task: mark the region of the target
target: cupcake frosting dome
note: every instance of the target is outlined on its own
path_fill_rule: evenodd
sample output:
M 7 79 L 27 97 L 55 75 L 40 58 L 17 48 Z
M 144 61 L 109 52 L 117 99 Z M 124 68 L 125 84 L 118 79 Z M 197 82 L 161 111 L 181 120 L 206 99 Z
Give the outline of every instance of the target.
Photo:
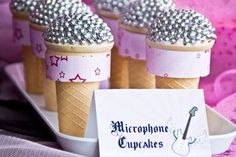
M 173 44 L 184 44 L 182 45 L 193 44 L 202 43 L 207 41 L 216 40 L 215 29 L 209 21 L 208 19 L 203 16 L 203 15 L 192 10 L 170 10 L 170 11 L 159 13 L 156 19 L 151 25 L 148 32 L 147 37 L 150 40 L 154 42 L 160 43 Z
M 90 10 L 85 4 L 80 1 L 82 0 L 42 0 L 38 2 L 37 5 L 34 10 L 30 14 L 30 21 L 36 24 L 46 26 L 50 23 L 48 22 L 52 22 L 54 18 L 56 18 L 61 15 L 70 13 L 72 14 L 86 12 L 90 12 Z
M 121 13 L 122 9 L 123 11 L 124 6 L 127 6 L 131 1 L 135 1 L 133 0 L 94 0 L 93 2 L 98 10 L 103 10 L 115 13 L 119 13 L 117 14 Z
M 34 10 L 35 7 L 38 0 L 11 0 L 10 4 L 10 8 L 17 11 L 22 12 L 26 12 Z
M 69 16 L 67 15 L 62 16 L 54 20 L 50 25 L 45 36 L 45 40 L 52 43 L 63 44 L 68 44 L 73 45 L 77 44 L 82 45 L 87 45 L 96 44 L 109 43 L 113 42 L 113 37 L 110 31 L 110 29 L 97 15 L 93 15 L 88 13 L 83 13 L 85 14 L 78 14 Z
M 171 9 L 174 9 L 174 5 L 172 1 L 173 0 L 138 0 L 129 4 L 129 5 L 123 13 L 122 15 L 121 22 L 126 25 L 136 27 L 145 28 L 143 27 L 148 27 L 151 23 L 156 17 L 157 13 Z

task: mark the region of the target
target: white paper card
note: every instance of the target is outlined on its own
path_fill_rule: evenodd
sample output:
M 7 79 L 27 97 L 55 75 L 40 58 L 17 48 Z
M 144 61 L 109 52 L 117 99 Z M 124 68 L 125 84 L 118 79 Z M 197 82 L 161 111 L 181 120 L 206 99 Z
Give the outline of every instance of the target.
M 211 157 L 207 120 L 203 92 L 202 90 L 160 90 L 156 89 L 150 90 L 125 90 L 99 90 L 94 92 L 94 104 L 91 105 L 93 108 L 95 104 L 98 132 L 100 157 L 115 157 L 134 156 L 145 157 L 164 156 L 179 157 L 183 156 L 192 157 Z

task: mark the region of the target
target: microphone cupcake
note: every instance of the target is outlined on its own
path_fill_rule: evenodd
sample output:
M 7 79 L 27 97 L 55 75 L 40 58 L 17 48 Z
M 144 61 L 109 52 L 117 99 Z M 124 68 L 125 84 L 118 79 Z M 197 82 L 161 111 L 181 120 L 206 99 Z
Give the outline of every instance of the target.
M 29 16 L 30 21 L 31 41 L 33 52 L 36 57 L 43 60 L 44 63 L 45 55 L 47 49 L 44 42 L 44 34 L 46 31 L 50 22 L 51 22 L 56 18 L 61 15 L 68 14 L 73 14 L 77 13 L 77 14 L 85 12 L 91 12 L 89 8 L 79 0 L 42 0 L 37 2 L 37 4 L 35 8 L 31 13 L 30 11 L 30 18 Z M 52 111 L 57 111 L 56 92 L 55 85 L 55 81 L 50 80 L 45 77 L 44 78 L 44 90 L 45 106 L 47 110 Z M 45 73 L 44 67 L 40 69 L 38 69 L 41 73 Z
M 30 31 L 28 18 L 29 14 L 30 11 L 34 10 L 34 9 L 38 0 L 11 0 L 10 4 L 10 8 L 13 16 L 13 39 L 15 43 L 20 45 L 22 46 L 23 54 L 23 64 L 24 68 L 25 84 L 26 91 L 30 93 L 37 94 L 42 94 L 43 92 L 43 88 L 42 84 L 43 80 L 43 74 L 37 69 L 42 69 L 43 65 L 42 61 L 34 56 L 32 52 L 30 40 Z
M 198 88 L 199 80 L 200 77 L 208 76 L 210 69 L 210 63 L 211 49 L 213 46 L 216 39 L 215 29 L 209 21 L 209 20 L 199 13 L 191 10 L 174 10 L 170 11 L 159 13 L 155 21 L 151 25 L 147 35 L 146 42 L 148 46 L 147 49 L 147 70 L 156 76 L 156 87 L 159 88 L 182 89 L 193 89 Z
M 129 88 L 155 88 L 155 77 L 151 74 L 146 71 L 146 51 L 145 36 L 147 32 L 147 29 L 151 23 L 155 19 L 157 14 L 160 12 L 175 8 L 171 0 L 139 0 L 131 3 L 121 16 L 120 25 L 121 29 L 120 30 L 120 54 L 124 56 L 130 56 L 128 65 L 129 71 Z
M 59 124 L 60 132 L 69 135 L 83 137 L 85 133 L 85 130 L 87 125 L 88 117 L 93 91 L 99 88 L 99 82 L 106 80 L 110 77 L 110 70 L 111 50 L 114 44 L 112 35 L 108 26 L 96 15 L 92 15 L 88 13 L 79 14 L 68 16 L 63 16 L 52 21 L 45 35 L 45 40 L 48 51 L 46 55 L 47 69 L 47 77 L 52 80 L 56 81 L 56 86 L 58 105 Z
M 108 0 L 102 0 L 98 1 L 94 1 L 94 3 L 96 7 L 97 13 L 111 29 L 111 31 L 114 37 L 115 43 L 115 44 L 112 50 L 111 63 L 111 71 L 110 84 L 110 88 L 116 89 L 119 88 L 128 88 L 129 83 L 128 82 L 128 58 L 123 56 L 119 56 L 118 41 L 118 37 L 119 23 L 118 21 L 121 13 L 131 0 L 112 0 L 114 1 Z

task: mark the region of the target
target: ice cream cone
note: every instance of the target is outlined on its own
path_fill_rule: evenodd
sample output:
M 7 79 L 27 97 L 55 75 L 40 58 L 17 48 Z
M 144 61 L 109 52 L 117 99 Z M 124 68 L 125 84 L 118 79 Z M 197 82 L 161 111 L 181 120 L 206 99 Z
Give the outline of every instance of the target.
M 42 60 L 37 58 L 33 55 L 31 45 L 30 47 L 30 39 L 26 39 L 29 43 L 25 45 L 25 41 L 22 45 L 23 47 L 23 57 L 24 73 L 25 77 L 26 91 L 33 94 L 42 94 L 43 92 L 43 79 L 44 75 L 41 75 L 44 73 L 40 70 L 44 68 L 43 62 Z M 28 13 L 26 12 L 20 12 L 13 10 L 11 10 L 13 15 L 13 22 L 14 24 L 17 20 L 19 24 L 20 23 L 24 22 L 27 26 L 27 28 L 29 23 L 28 20 Z M 20 30 L 23 31 L 27 31 L 25 30 Z M 29 32 L 26 33 L 29 35 Z M 24 38 L 28 38 L 30 37 L 26 37 Z
M 58 106 L 59 124 L 59 128 L 61 132 L 66 134 L 69 135 L 83 137 L 85 133 L 90 107 L 91 100 L 94 89 L 95 90 L 99 88 L 99 82 L 83 83 L 71 83 L 57 82 L 56 85 L 58 100 Z
M 155 76 L 146 71 L 146 63 L 145 58 L 138 58 L 141 56 L 139 52 L 134 49 L 130 52 L 131 53 L 129 58 L 128 61 L 128 65 L 129 83 L 129 88 L 144 89 L 150 89 L 155 88 Z M 134 28 L 127 26 L 123 24 L 120 24 L 121 28 L 126 30 L 127 32 L 131 32 L 132 34 L 130 35 L 134 37 L 131 38 L 135 38 L 138 39 L 134 36 L 136 35 L 140 36 L 140 35 L 144 36 L 143 39 L 135 41 L 132 41 L 135 43 L 129 46 L 133 47 L 132 46 L 134 47 L 139 44 L 143 44 L 143 53 L 145 53 L 145 47 L 146 47 L 142 42 L 144 41 L 145 43 L 145 35 L 147 31 L 145 28 L 139 29 L 134 27 Z M 139 55 L 135 55 L 136 54 L 137 54 Z
M 30 19 L 31 35 L 31 41 L 33 49 L 33 51 L 36 57 L 40 58 L 45 59 L 45 56 L 47 49 L 44 42 L 44 34 L 46 31 L 50 22 L 51 21 L 59 16 L 67 14 L 72 14 L 85 12 L 90 11 L 88 7 L 83 3 L 81 1 L 75 0 L 58 0 L 56 1 L 47 0 L 43 1 L 38 1 L 36 4 L 34 11 L 30 12 L 29 21 Z M 52 111 L 57 111 L 56 90 L 55 84 L 54 81 L 44 78 L 44 88 L 45 106 L 47 110 Z
M 112 50 L 111 57 L 111 72 L 110 83 L 110 87 L 111 89 L 115 89 L 124 88 L 124 89 L 129 88 L 128 70 L 128 57 L 124 57 L 119 55 L 119 50 L 117 46 L 114 46 Z
M 128 80 L 129 82 L 128 75 L 128 58 L 123 56 L 119 55 L 119 49 L 116 43 L 113 48 L 111 52 L 111 71 L 110 84 L 110 88 L 113 89 L 128 88 L 129 86 Z M 106 22 L 111 29 L 112 33 L 115 38 L 115 41 L 117 44 L 118 40 L 118 30 L 119 24 L 118 20 L 119 18 L 119 14 L 117 13 L 109 12 L 111 11 L 98 10 L 97 12 L 100 17 L 103 18 L 104 22 Z
M 24 73 L 25 79 L 26 91 L 29 93 L 38 94 L 42 94 L 43 90 L 43 79 L 45 75 L 43 71 L 40 70 L 44 68 L 44 60 L 41 59 L 36 57 L 33 55 L 31 46 L 23 46 L 23 57 Z
M 44 94 L 45 106 L 46 110 L 50 111 L 57 112 L 57 104 L 56 89 L 55 81 L 51 80 L 50 80 L 45 77 L 44 80 Z
M 156 88 L 179 89 L 197 89 L 199 84 L 200 77 L 208 76 L 210 69 L 210 60 L 211 48 L 213 47 L 216 37 L 214 33 L 214 29 L 211 25 L 209 21 L 200 14 L 190 10 L 176 10 L 160 14 L 149 30 L 146 41 L 147 45 L 147 68 L 151 73 L 157 75 L 155 76 L 156 82 Z M 174 23 L 175 19 L 177 21 L 186 20 L 184 19 L 178 19 L 173 15 L 178 15 L 185 16 L 186 19 L 192 19 L 192 22 L 188 23 L 185 23 L 181 26 L 177 24 L 175 30 L 178 32 L 171 32 L 171 36 L 167 31 L 169 31 L 169 25 L 166 25 L 162 22 L 160 22 L 163 18 L 167 20 L 166 23 L 168 23 L 168 20 Z M 187 26 L 192 28 L 186 32 L 181 32 L 177 30 L 182 28 L 182 26 Z M 166 30 L 167 33 L 160 33 L 159 28 Z M 190 34 L 187 36 L 181 34 L 186 34 L 186 33 Z M 198 21 L 200 18 L 201 22 Z
M 46 61 L 47 78 L 56 81 L 56 88 L 58 108 L 59 130 L 65 134 L 75 136 L 84 137 L 87 125 L 93 91 L 99 88 L 100 82 L 106 80 L 110 77 L 111 50 L 114 44 L 112 35 L 107 25 L 96 15 L 89 13 L 82 13 L 78 14 L 74 14 L 70 16 L 66 15 L 53 20 L 50 24 L 45 35 L 45 43 L 47 48 Z M 65 31 L 58 31 L 62 29 Z M 54 29 L 59 28 L 61 29 Z
M 131 58 L 130 57 L 128 62 L 129 72 L 129 87 L 131 88 L 135 88 L 146 89 L 155 88 L 155 79 L 154 75 L 151 74 L 146 71 L 146 62 L 141 60 L 136 60 Z
M 43 75 L 44 77 L 42 82 L 43 86 L 43 91 L 45 103 L 45 108 L 50 111 L 56 112 L 57 110 L 57 103 L 56 92 L 56 88 L 55 81 L 50 80 L 46 78 L 45 71 L 45 67 L 44 69 L 45 63 L 45 58 L 46 49 L 44 43 L 45 42 L 41 43 L 40 40 L 43 40 L 43 33 L 46 32 L 47 28 L 46 26 L 39 25 L 32 23 L 30 23 L 31 33 L 31 41 L 34 53 L 34 56 L 43 61 L 43 66 L 39 69 L 38 70 L 39 73 L 43 73 L 42 77 Z M 43 53 L 39 55 L 38 56 L 37 48 L 38 50 L 37 45 L 40 45 L 40 53 Z M 32 41 L 36 39 L 34 38 L 41 38 L 41 39 L 34 41 Z M 36 32 L 36 34 L 33 33 Z M 45 52 L 43 52 L 44 50 Z M 35 64 L 37 64 L 36 62 Z
M 83 137 L 86 129 L 91 100 L 92 96 L 94 90 L 99 89 L 99 82 L 68 82 L 56 81 L 56 89 L 58 106 L 59 126 L 60 132 L 64 133 L 68 135 Z M 98 46 L 64 46 L 50 43 L 46 42 L 48 49 L 48 54 L 59 54 L 65 57 L 86 55 L 99 54 L 110 51 L 113 45 L 113 44 L 102 45 Z M 78 76 L 80 80 L 80 77 Z

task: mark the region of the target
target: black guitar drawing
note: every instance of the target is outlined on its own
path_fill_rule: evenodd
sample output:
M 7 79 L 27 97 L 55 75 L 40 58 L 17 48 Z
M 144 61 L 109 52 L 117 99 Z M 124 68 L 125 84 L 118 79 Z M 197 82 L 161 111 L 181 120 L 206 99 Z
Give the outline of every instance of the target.
M 175 139 L 175 141 L 172 146 L 172 150 L 177 154 L 181 156 L 187 156 L 189 154 L 190 150 L 190 145 L 196 142 L 196 138 L 192 139 L 191 137 L 189 138 L 187 138 L 187 136 L 188 132 L 192 117 L 194 117 L 196 112 L 197 110 L 198 112 L 198 108 L 197 107 L 193 107 L 189 112 L 189 118 L 187 124 L 185 128 L 185 129 L 183 134 L 181 129 L 177 130 L 179 131 L 174 130 L 173 132 Z

